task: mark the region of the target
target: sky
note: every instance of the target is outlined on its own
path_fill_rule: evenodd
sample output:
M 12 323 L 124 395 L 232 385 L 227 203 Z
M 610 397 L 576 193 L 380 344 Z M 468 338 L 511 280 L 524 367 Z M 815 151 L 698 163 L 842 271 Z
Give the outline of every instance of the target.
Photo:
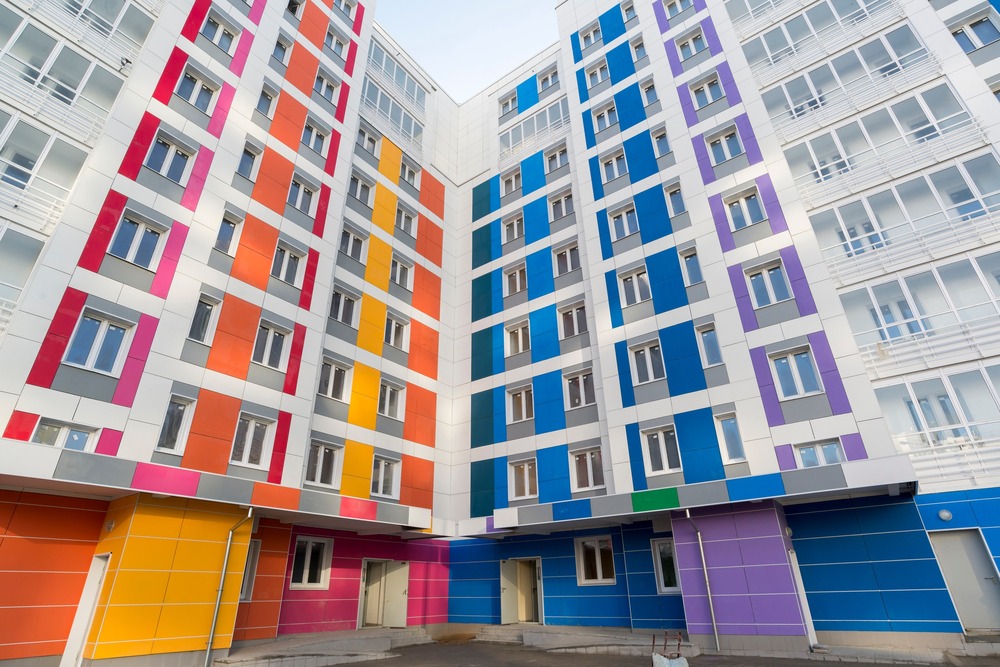
M 436 81 L 456 101 L 462 103 L 558 39 L 554 0 L 378 0 L 375 19 Z

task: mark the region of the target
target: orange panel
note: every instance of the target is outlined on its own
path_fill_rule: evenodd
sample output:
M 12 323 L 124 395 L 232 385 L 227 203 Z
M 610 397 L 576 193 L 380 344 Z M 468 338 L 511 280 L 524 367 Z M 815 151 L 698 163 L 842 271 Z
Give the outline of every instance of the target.
M 17 492 L 10 492 L 16 494 L 12 501 L 19 501 L 23 503 L 34 505 L 40 505 L 50 507 L 88 509 L 101 512 L 105 512 L 108 507 L 107 501 L 69 497 L 55 496 L 46 494 L 27 492 L 17 494 Z
M 281 508 L 296 510 L 299 506 L 300 490 L 298 489 L 260 482 L 254 484 L 251 502 L 254 505 Z
M 409 368 L 433 379 L 437 379 L 438 365 L 438 356 L 439 336 L 438 332 L 417 321 L 412 321 L 410 335 Z
M 270 148 L 265 148 L 261 160 L 261 164 L 252 194 L 252 198 L 279 214 L 283 213 L 287 199 L 294 168 L 293 163 L 286 159 Z
M 436 393 L 413 384 L 408 384 L 406 395 L 406 410 L 403 437 L 408 440 L 432 447 L 435 447 L 436 411 L 436 404 L 437 398 Z
M 326 29 L 329 24 L 329 19 L 317 4 L 306 2 L 304 11 L 299 26 L 299 34 L 307 39 L 322 50 L 326 33 Z
M 207 368 L 241 379 L 246 379 L 261 313 L 261 308 L 229 294 L 225 294 L 213 342 L 207 362 Z M 232 430 L 226 437 L 232 438 Z
M 425 169 L 420 176 L 421 182 L 419 202 L 443 221 L 444 215 L 445 191 L 443 184 L 433 177 Z
M 440 321 L 441 278 L 417 263 L 414 268 L 414 282 L 412 303 L 414 307 L 435 319 Z
M 231 276 L 259 289 L 264 290 L 267 286 L 278 238 L 278 230 L 257 218 L 251 215 L 247 215 L 243 225 L 238 247 L 231 271 Z
M 308 95 L 310 95 L 314 85 L 319 63 L 318 57 L 314 56 L 305 48 L 297 45 L 292 51 L 286 71 L 285 76 L 286 81 Z M 324 26 L 328 24 L 324 21 Z
M 227 469 L 234 435 L 241 406 L 241 399 L 202 389 L 199 394 L 190 430 L 190 434 L 181 463 L 182 467 L 216 473 L 225 474 Z
M 86 572 L 95 549 L 95 542 L 50 540 L 33 538 L 29 539 L 15 538 L 9 535 L 4 538 L 0 554 L 0 570 L 26 570 L 50 572 L 64 572 L 70 569 L 74 569 Z M 69 562 L 77 564 L 72 568 L 68 567 Z
M 273 119 L 269 127 L 269 132 L 272 136 L 293 149 L 297 151 L 300 144 L 307 114 L 307 107 L 299 102 L 291 95 L 281 95 L 278 99 Z M 306 3 L 306 8 L 315 8 L 319 11 L 312 3 Z
M 442 266 L 443 244 L 443 229 L 421 213 L 418 218 L 418 231 L 416 247 L 416 251 L 438 266 Z
M 400 500 L 401 504 L 420 507 L 431 508 L 433 499 L 434 471 L 434 462 L 411 456 L 403 455 Z
M 71 539 L 96 541 L 99 537 L 104 518 L 104 512 L 84 511 L 62 508 L 40 507 L 31 505 L 18 504 L 8 525 L 8 532 L 13 536 L 29 536 L 35 538 Z

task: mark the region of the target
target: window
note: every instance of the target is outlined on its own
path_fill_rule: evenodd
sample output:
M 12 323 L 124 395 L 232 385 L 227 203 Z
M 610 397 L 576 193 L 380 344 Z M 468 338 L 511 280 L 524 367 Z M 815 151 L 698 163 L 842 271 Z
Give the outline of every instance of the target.
M 643 98 L 646 106 L 648 106 L 658 101 L 658 95 L 653 82 L 652 81 L 648 81 L 641 84 Z
M 152 269 L 154 262 L 158 259 L 161 235 L 161 230 L 148 224 L 132 219 L 126 214 L 121 220 L 110 245 L 109 254 L 146 269 Z
M 629 208 L 613 213 L 611 217 L 611 225 L 615 240 L 619 240 L 638 232 L 639 228 L 636 211 L 634 207 Z
M 781 264 L 779 263 L 764 268 L 753 270 L 747 273 L 750 285 L 755 307 L 759 308 L 792 298 Z
M 661 129 L 652 131 L 653 143 L 657 156 L 661 157 L 671 152 L 668 138 L 665 129 Z
M 707 367 L 722 364 L 723 362 L 720 345 L 719 344 L 715 326 L 698 328 L 698 335 L 702 356 L 703 365 Z
M 619 177 L 627 174 L 628 170 L 624 153 L 620 153 L 604 158 L 602 162 L 604 172 L 605 182 L 609 182 Z
M 257 174 L 259 151 L 249 144 L 244 147 L 237 169 L 237 174 L 249 180 L 255 180 Z
M 508 399 L 510 414 L 510 424 L 533 419 L 533 395 L 532 388 L 529 386 L 508 392 Z
M 521 174 L 519 170 L 509 173 L 503 177 L 502 181 L 503 183 L 503 196 L 509 195 L 521 189 Z
M 619 277 L 624 295 L 625 305 L 628 306 L 651 299 L 651 294 L 646 270 L 644 269 Z
M 690 286 L 704 281 L 696 250 L 684 251 L 681 255 L 684 270 L 686 286 Z
M 647 57 L 647 53 L 642 38 L 632 42 L 631 44 L 634 60 L 637 61 L 641 60 Z
M 222 218 L 214 248 L 222 252 L 231 255 L 233 250 L 234 252 L 240 226 L 240 222 L 227 216 Z
M 605 488 L 604 472 L 600 447 L 593 449 L 570 452 L 573 490 L 582 491 L 601 488 Z
M 415 236 L 414 227 L 414 221 L 415 217 L 414 213 L 402 208 L 398 208 L 396 212 L 395 227 L 410 236 Z
M 565 309 L 560 312 L 560 317 L 562 328 L 563 338 L 567 338 L 581 334 L 588 331 L 585 306 L 581 304 Z
M 314 441 L 310 447 L 306 470 L 306 481 L 315 484 L 336 488 L 340 486 L 341 474 L 341 448 L 333 445 Z
M 156 449 L 179 452 L 186 437 L 190 417 L 193 412 L 193 400 L 172 396 L 169 402 L 158 439 Z
M 565 96 L 536 112 L 519 116 L 524 120 L 511 126 L 499 135 L 500 152 L 501 156 L 510 156 L 518 154 L 523 149 L 536 145 L 535 139 L 547 136 L 549 131 L 565 126 L 569 120 L 569 105 Z
M 400 175 L 400 180 L 407 183 L 412 186 L 416 187 L 416 182 L 417 170 L 406 162 L 401 162 Z
M 314 537 L 298 536 L 296 541 L 290 585 L 291 589 L 326 589 L 329 584 L 329 573 L 332 550 L 332 540 Z
M 328 361 L 324 361 L 321 368 L 321 372 L 318 393 L 329 398 L 344 401 L 347 395 L 350 372 L 348 367 L 333 363 Z
M 368 152 L 373 155 L 377 156 L 378 152 L 378 138 L 363 128 L 359 129 L 357 143 L 361 146 Z
M 568 152 L 565 147 L 561 147 L 549 153 L 546 157 L 546 166 L 547 172 L 551 172 L 568 164 Z
M 718 77 L 715 77 L 706 82 L 699 84 L 693 88 L 694 99 L 696 108 L 700 109 L 707 106 L 717 100 L 721 99 L 724 95 Z
M 204 113 L 208 113 L 213 97 L 216 91 L 215 87 L 209 85 L 195 72 L 188 70 L 183 75 L 175 92 L 178 97 L 192 105 Z
M 659 473 L 674 472 L 681 470 L 681 463 L 675 430 L 671 427 L 646 432 L 644 436 L 646 447 L 644 452 L 647 459 L 649 474 Z
M 715 137 L 709 140 L 708 144 L 714 166 L 720 164 L 739 155 L 743 154 L 743 148 L 735 130 L 731 130 L 720 136 Z
M 70 343 L 65 359 L 66 363 L 91 370 L 112 374 L 118 371 L 129 328 L 125 325 L 112 321 L 94 313 L 85 313 L 78 324 Z
M 381 116 L 395 130 L 399 132 L 406 138 L 411 139 L 418 145 L 422 143 L 423 127 L 411 114 L 389 95 L 381 90 L 371 79 L 366 76 L 364 80 L 363 99 L 364 105 Z M 397 76 L 406 73 L 400 68 L 396 68 L 395 72 Z M 418 87 L 418 98 L 422 100 L 423 89 Z M 424 104 L 417 102 L 418 106 L 422 109 Z M 392 62 L 390 58 L 386 57 L 386 62 Z M 378 47 L 373 41 L 373 48 Z
M 330 317 L 351 327 L 354 327 L 354 315 L 356 302 L 356 298 L 335 289 L 331 304 Z
M 622 7 L 623 17 L 626 22 L 630 21 L 636 17 L 636 13 L 633 2 L 626 2 Z
M 599 25 L 598 25 L 581 32 L 581 38 L 582 48 L 586 49 L 602 39 L 601 31 Z
M 517 109 L 517 97 L 516 94 L 505 98 L 500 101 L 500 115 L 502 116 Z
M 543 91 L 559 83 L 558 70 L 553 70 L 547 73 L 546 73 L 539 77 L 539 89 Z
M 506 279 L 506 285 L 507 291 L 506 296 L 510 296 L 526 289 L 526 269 L 523 265 L 505 273 Z
M 401 421 L 403 413 L 403 408 L 404 388 L 383 382 L 380 386 L 378 408 L 378 414 Z
M 677 43 L 677 47 L 682 61 L 687 59 L 699 53 L 705 49 L 707 45 L 704 37 L 701 31 L 699 31 Z
M 735 414 L 730 414 L 716 417 L 718 428 L 721 433 L 721 438 L 725 448 L 724 452 L 725 458 L 728 462 L 741 461 L 746 459 L 743 445 Z
M 311 216 L 313 213 L 313 205 L 315 190 L 314 186 L 306 184 L 297 174 L 293 179 L 290 188 L 287 203 L 291 206 L 306 214 Z
M 966 53 L 970 53 L 975 50 L 1000 39 L 1000 32 L 990 17 L 983 17 L 953 31 L 952 34 Z
M 275 369 L 282 369 L 284 362 L 284 344 L 287 333 L 262 321 L 259 326 L 252 357 L 253 362 L 265 365 Z
M 523 217 L 519 215 L 518 216 L 507 220 L 503 223 L 504 235 L 504 243 L 508 243 L 524 236 L 524 224 Z
M 529 460 L 511 463 L 509 467 L 510 471 L 510 495 L 512 500 L 520 500 L 537 497 L 538 493 L 537 486 L 537 479 L 536 462 L 533 458 Z
M 279 244 L 276 248 L 270 275 L 284 282 L 294 286 L 298 284 L 298 270 L 303 258 L 298 252 Z
M 822 391 L 817 373 L 809 349 L 803 349 L 770 357 L 782 398 L 788 399 L 815 393 Z
M 607 63 L 602 61 L 602 62 L 587 71 L 588 87 L 592 88 L 597 85 L 608 79 L 609 75 L 609 71 Z
M 379 496 L 393 498 L 398 498 L 399 494 L 399 480 L 400 476 L 398 472 L 400 461 L 386 458 L 379 456 L 375 456 L 373 460 L 373 468 L 371 494 L 374 496 Z
M 288 56 L 288 52 L 291 47 L 285 40 L 278 38 L 272 51 L 272 58 L 282 64 L 286 64 Z
M 337 86 L 332 79 L 321 72 L 317 74 L 314 84 L 314 91 L 327 100 L 332 103 L 337 89 Z
M 636 348 L 632 348 L 631 353 L 633 361 L 636 380 L 636 385 L 665 378 L 665 368 L 659 342 L 652 342 Z
M 326 143 L 327 135 L 325 131 L 318 129 L 312 121 L 308 121 L 304 128 L 302 138 L 302 144 L 311 149 L 322 156 L 325 155 Z
M 766 217 L 756 190 L 737 197 L 726 202 L 726 206 L 731 224 L 734 230 L 738 230 L 763 221 L 767 218 Z
M 681 189 L 679 185 L 675 184 L 667 186 L 667 201 L 668 211 L 670 216 L 676 216 L 686 211 L 685 205 Z
M 555 254 L 556 260 L 556 274 L 560 276 L 580 268 L 579 248 L 577 244 L 576 244 L 557 250 Z
M 572 409 L 592 405 L 596 402 L 593 374 L 589 370 L 585 372 L 566 377 L 566 386 L 568 402 L 568 409 Z
M 192 340 L 206 344 L 211 340 L 214 330 L 220 306 L 219 302 L 212 298 L 202 295 L 199 299 L 192 321 L 188 336 Z
M 354 259 L 359 262 L 363 262 L 364 240 L 359 236 L 348 229 L 344 229 L 341 235 L 341 239 L 339 248 L 340 252 Z
M 679 593 L 680 591 L 678 571 L 674 554 L 673 539 L 658 539 L 651 542 L 653 554 L 653 560 L 655 564 L 658 593 Z
M 578 538 L 575 543 L 578 584 L 583 585 L 597 584 L 608 585 L 615 583 L 615 572 L 613 548 L 611 537 L 600 537 Z
M 595 113 L 595 122 L 597 131 L 602 131 L 613 125 L 618 123 L 618 119 L 616 107 L 613 105 L 603 109 L 600 111 Z
M 530 350 L 531 345 L 530 338 L 529 326 L 528 322 L 522 322 L 507 329 L 507 356 L 513 356 Z
M 256 107 L 255 107 L 257 111 L 266 117 L 270 118 L 273 109 L 274 99 L 277 95 L 267 88 L 263 88 L 259 96 Z
M 328 30 L 325 36 L 324 43 L 326 47 L 331 49 L 336 55 L 342 58 L 344 57 L 344 51 L 347 46 L 345 40 L 332 30 Z
M 407 323 L 404 321 L 392 315 L 388 315 L 386 319 L 384 334 L 384 342 L 389 345 L 401 350 L 406 350 L 406 339 Z
M 552 220 L 554 221 L 574 212 L 572 193 L 567 193 L 550 200 L 552 215 Z
M 352 175 L 349 186 L 349 194 L 354 197 L 367 206 L 370 206 L 371 192 L 371 185 L 367 182 L 361 179 L 356 175 Z
M 846 460 L 842 446 L 839 441 L 828 442 L 797 446 L 796 451 L 798 459 L 804 468 L 841 463 Z
M 299 19 L 301 15 L 302 3 L 298 0 L 289 0 L 286 6 L 286 11 L 292 18 Z
M 242 582 L 239 601 L 248 601 L 252 599 L 253 587 L 258 564 L 261 545 L 261 540 L 255 539 L 251 539 L 248 544 L 248 552 L 244 575 Z
M 155 141 L 144 166 L 176 182 L 181 183 L 187 171 L 187 166 L 192 155 L 186 150 L 180 148 L 161 135 Z
M 224 26 L 213 16 L 209 16 L 205 24 L 202 29 L 201 34 L 211 42 L 215 44 L 226 53 L 230 53 L 232 47 L 235 40 L 235 29 Z
M 42 419 L 36 428 L 30 442 L 77 451 L 87 451 L 90 440 L 96 431 L 74 425 L 64 424 Z
M 263 467 L 267 456 L 266 450 L 269 445 L 270 422 L 245 413 L 241 413 L 238 423 L 231 456 L 231 463 L 257 467 Z
M 342 12 L 349 18 L 352 18 L 352 15 L 354 7 L 354 3 L 352 3 L 347 0 L 333 0 L 333 6 L 337 8 Z
M 390 280 L 397 285 L 405 289 L 410 290 L 410 278 L 412 265 L 394 256 L 391 261 L 390 270 Z

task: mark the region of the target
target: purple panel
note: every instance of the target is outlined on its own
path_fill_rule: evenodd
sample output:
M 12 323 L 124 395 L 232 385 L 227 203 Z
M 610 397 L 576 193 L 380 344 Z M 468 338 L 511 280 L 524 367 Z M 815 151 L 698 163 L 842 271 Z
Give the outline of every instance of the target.
M 867 459 L 868 457 L 862 438 L 858 432 L 841 436 L 840 440 L 845 452 L 846 457 L 848 461 L 863 460 Z
M 719 631 L 720 635 L 749 636 L 754 636 L 762 633 L 759 630 L 757 626 L 748 624 L 728 624 L 719 627 Z
M 713 595 L 746 595 L 749 593 L 746 572 L 744 568 L 714 568 L 709 571 L 709 578 Z M 743 622 L 753 620 L 750 618 L 732 619 L 728 622 Z
M 783 211 L 778 200 L 773 184 L 768 173 L 756 179 L 756 184 L 765 212 L 767 216 L 772 233 L 776 234 L 787 230 L 787 226 Z
M 721 195 L 713 195 L 709 200 L 710 207 L 715 225 L 722 249 L 725 252 L 735 249 L 735 243 Z
M 669 40 L 664 43 L 665 51 L 669 62 L 672 74 L 676 77 L 680 76 L 684 71 L 674 41 Z
M 773 509 L 766 509 L 761 511 L 743 512 L 736 514 L 736 529 L 740 538 L 747 538 L 762 537 L 780 534 L 781 530 L 777 517 Z
M 703 541 L 725 540 L 734 539 L 738 537 L 735 520 L 733 514 L 728 512 L 721 514 L 715 514 L 698 518 L 695 521 L 695 525 L 702 532 Z
M 757 627 L 757 634 L 761 636 L 787 636 L 804 635 L 806 634 L 802 625 L 762 625 Z
M 715 27 L 710 17 L 701 22 L 702 30 L 709 47 L 710 53 L 713 55 L 717 55 L 723 52 L 721 44 Z
M 753 567 L 752 575 L 747 578 L 749 594 L 756 594 L 786 593 L 795 590 L 790 568 L 782 564 Z
M 785 424 L 770 368 L 768 357 L 763 347 L 750 349 L 751 358 L 760 392 L 763 405 L 769 426 L 776 426 Z
M 686 86 L 682 85 L 677 88 L 678 95 L 686 123 L 690 127 L 697 124 L 698 120 L 691 95 L 690 89 Z
M 831 349 L 825 333 L 821 331 L 809 334 L 808 338 L 817 367 L 820 372 L 824 388 L 828 398 L 833 414 L 845 414 L 851 411 L 850 404 Z
M 802 624 L 802 616 L 797 596 L 793 591 L 783 594 L 763 596 L 756 596 L 751 599 L 753 608 L 754 620 L 760 624 L 771 624 L 800 625 L 798 634 L 805 634 Z
M 743 142 L 744 149 L 748 159 L 749 164 L 756 164 L 762 160 L 762 156 L 753 130 L 747 115 L 745 113 L 735 118 L 735 123 L 740 137 Z
M 695 569 L 680 570 L 680 585 L 683 592 L 687 596 L 705 595 L 705 587 L 703 571 L 699 568 Z
M 704 545 L 706 563 L 710 569 L 720 567 L 730 567 L 743 565 L 740 552 L 736 545 L 741 543 L 737 540 L 728 540 L 722 541 L 710 542 Z
M 698 568 L 700 571 L 701 565 L 700 554 L 698 546 L 696 542 L 681 543 L 677 541 L 675 531 L 675 552 L 679 565 L 687 563 L 687 567 Z
M 775 535 L 774 536 L 740 541 L 739 546 L 743 563 L 747 565 L 762 565 L 787 564 L 787 551 L 781 536 Z
M 743 329 L 747 332 L 757 330 L 759 326 L 749 294 L 748 288 L 741 265 L 728 266 L 728 270 L 734 295 L 740 316 Z
M 657 0 L 653 4 L 653 8 L 659 29 L 661 34 L 669 30 L 669 21 L 663 3 Z
M 800 260 L 794 247 L 791 246 L 778 250 L 794 296 L 800 316 L 815 314 L 817 310 Z
M 792 446 L 789 444 L 785 444 L 775 447 L 775 451 L 780 471 L 793 470 L 797 468 L 797 464 Z
M 694 0 L 693 5 L 696 12 L 699 12 L 703 10 L 707 7 L 705 0 Z
M 493 516 L 488 516 L 486 519 L 486 532 L 488 533 L 492 532 L 496 532 L 494 518 Z
M 700 173 L 704 184 L 712 184 L 715 180 L 715 175 L 713 166 L 708 153 L 708 149 L 703 134 L 699 134 L 692 138 L 694 150 L 696 155 Z
M 728 595 L 724 597 L 718 597 L 713 583 L 713 599 L 717 623 L 722 624 L 753 624 L 755 620 L 755 613 L 749 595 Z
M 718 66 L 717 69 L 722 87 L 731 107 L 742 102 L 742 99 L 737 86 L 730 67 L 727 61 L 721 61 Z
M 691 613 L 687 610 L 687 606 L 685 603 L 685 615 L 687 619 L 686 627 L 689 634 L 698 635 L 713 635 L 713 626 L 709 623 L 691 623 Z

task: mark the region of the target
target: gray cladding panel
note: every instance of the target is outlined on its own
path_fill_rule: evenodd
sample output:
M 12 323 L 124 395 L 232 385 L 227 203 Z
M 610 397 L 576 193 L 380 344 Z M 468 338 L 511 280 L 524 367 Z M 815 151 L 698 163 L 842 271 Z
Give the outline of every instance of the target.
M 408 525 L 409 521 L 409 508 L 405 506 L 387 503 L 381 500 L 377 505 L 376 514 L 376 520 L 402 526 Z
M 399 188 L 404 192 L 408 194 L 414 201 L 419 201 L 419 196 L 420 194 L 418 189 L 412 185 L 406 180 L 400 179 L 398 183 Z
M 709 290 L 705 281 L 686 287 L 687 300 L 689 304 L 709 298 Z
M 759 326 L 764 327 L 777 324 L 798 318 L 800 316 L 797 305 L 794 299 L 791 299 L 759 308 L 755 310 L 755 315 Z
M 578 350 L 586 349 L 590 347 L 589 332 L 584 332 L 584 333 L 574 336 L 562 339 L 559 342 L 561 355 Z
M 696 110 L 696 115 L 699 122 L 703 122 L 709 119 L 715 115 L 729 108 L 730 106 L 728 99 L 723 97 L 701 108 Z
M 227 275 L 231 273 L 234 257 L 213 248 L 210 255 L 208 263 L 209 266 Z
M 104 276 L 133 287 L 143 292 L 148 292 L 153 282 L 154 273 L 137 265 L 114 256 L 107 253 L 102 261 L 99 271 L 100 275 Z
M 533 418 L 519 422 L 508 424 L 506 428 L 507 441 L 535 436 L 534 422 Z
M 698 53 L 681 62 L 684 71 L 689 72 L 705 61 L 712 57 L 712 55 L 709 48 L 706 48 Z
M 623 307 L 623 320 L 625 324 L 629 324 L 635 322 L 654 316 L 654 308 L 652 300 L 648 300 L 629 306 Z
M 211 347 L 192 340 L 188 339 L 184 343 L 181 354 L 181 360 L 203 368 L 207 365 L 207 361 Z
M 247 381 L 252 383 L 278 391 L 282 390 L 284 386 L 285 374 L 277 370 L 255 363 L 251 363 L 248 370 Z
M 348 195 L 346 198 L 346 207 L 357 213 L 367 220 L 371 222 L 373 209 L 353 196 Z
M 772 236 L 772 232 L 767 221 L 761 221 L 761 222 L 733 231 L 733 239 L 737 247 L 748 245 Z
M 299 506 L 300 511 L 316 514 L 336 516 L 340 514 L 341 499 L 339 495 L 311 490 L 307 488 L 301 491 Z
M 356 344 L 358 334 L 357 330 L 335 319 L 328 318 L 327 321 L 326 333 L 339 340 L 342 340 L 352 345 Z
M 239 192 L 247 196 L 251 195 L 255 185 L 255 183 L 247 178 L 237 173 L 233 177 L 231 184 L 232 187 Z
M 780 404 L 785 423 L 792 423 L 827 417 L 833 414 L 826 394 L 821 394 L 795 399 L 782 401 Z
M 595 141 L 598 145 L 611 138 L 618 136 L 621 132 L 619 123 L 617 122 L 595 133 Z
M 226 476 L 230 478 L 237 478 L 245 480 L 249 480 L 263 482 L 267 482 L 268 471 L 230 464 L 227 469 Z
M 549 185 L 570 173 L 570 166 L 568 163 L 550 171 L 546 175 L 546 184 Z
M 628 174 L 624 174 L 604 184 L 604 193 L 606 197 L 619 191 L 622 190 L 631 185 Z
M 416 238 L 413 236 L 397 228 L 395 231 L 394 238 L 410 249 L 416 249 Z
M 582 269 L 577 269 L 554 277 L 555 290 L 559 290 L 582 282 Z
M 717 180 L 733 174 L 749 166 L 749 161 L 745 152 L 714 167 L 714 172 Z
M 199 33 L 195 41 L 197 45 L 213 58 L 224 64 L 227 70 L 232 62 L 232 56 L 217 45 L 209 40 L 200 33 Z
M 675 165 L 676 163 L 676 159 L 673 150 L 657 158 L 657 163 L 659 171 L 663 171 Z
M 502 252 L 502 255 L 506 255 L 515 251 L 523 249 L 525 246 L 525 238 L 522 236 L 502 244 L 501 248 Z
M 527 289 L 522 289 L 522 290 L 509 296 L 504 297 L 503 302 L 504 310 L 508 310 L 514 307 L 528 303 L 528 293 Z
M 405 368 L 408 367 L 408 353 L 401 350 L 387 343 L 383 345 L 382 357 L 396 363 Z
M 175 467 L 180 467 L 183 456 L 167 452 L 154 450 L 151 455 L 150 462 L 157 464 Z
M 692 224 L 689 212 L 685 211 L 670 218 L 671 229 L 675 232 L 684 229 L 689 228 Z
M 336 262 L 337 268 L 346 270 L 350 273 L 363 279 L 365 275 L 366 266 L 360 262 L 342 252 L 338 252 Z
M 544 504 L 542 505 L 534 505 L 518 508 L 518 524 L 521 525 L 547 523 L 552 521 L 552 508 L 551 504 Z
M 126 488 L 130 487 L 137 466 L 136 462 L 118 458 L 69 450 L 61 450 L 53 476 L 57 479 L 72 480 L 91 484 Z
M 409 290 L 395 283 L 390 280 L 388 293 L 392 296 L 409 305 L 412 303 L 412 292 Z
M 806 493 L 822 490 L 844 489 L 847 485 L 842 466 L 838 465 L 829 465 L 786 471 L 781 473 L 785 489 L 787 494 Z
M 518 354 L 512 355 L 505 357 L 505 371 L 511 371 L 515 369 L 527 366 L 531 364 L 531 354 L 529 350 Z
M 403 438 L 403 428 L 404 424 L 402 421 L 381 415 L 377 415 L 376 430 L 377 432 L 400 438 Z
M 970 59 L 975 66 L 983 65 L 1000 57 L 1000 41 L 995 41 L 968 54 Z
M 209 116 L 191 104 L 179 98 L 176 94 L 172 94 L 168 103 L 168 107 L 176 112 L 181 116 L 204 131 L 207 131 L 210 119 Z
M 252 122 L 266 131 L 268 131 L 271 123 L 271 119 L 259 111 L 255 109 L 252 113 Z
M 305 230 L 311 232 L 315 224 L 314 218 L 290 204 L 286 204 L 284 211 L 284 217 Z
M 219 475 L 201 474 L 198 486 L 198 496 L 204 498 L 239 504 L 250 504 L 254 485 L 252 481 L 227 477 Z
M 631 494 L 623 494 L 609 495 L 597 498 L 593 498 L 590 503 L 592 516 L 602 516 L 625 515 L 633 513 L 632 507 Z
M 320 395 L 317 395 L 314 408 L 316 414 L 324 416 L 340 421 L 346 422 L 348 414 L 348 405 L 344 402 Z
M 672 473 L 659 475 L 647 476 L 647 489 L 660 489 L 677 487 L 684 484 L 683 472 Z
M 635 402 L 637 405 L 670 397 L 669 391 L 666 379 L 661 379 L 634 386 L 634 390 Z
M 567 228 L 576 227 L 576 213 L 574 212 L 555 220 L 550 223 L 550 233 L 553 234 Z
M 117 387 L 118 379 L 98 373 L 64 364 L 60 364 L 51 386 L 52 389 L 73 395 L 85 397 L 104 402 L 111 402 Z
M 729 383 L 728 373 L 726 369 L 725 365 L 716 365 L 708 368 L 704 370 L 706 381 L 708 387 L 716 387 L 725 385 Z
M 285 301 L 297 306 L 299 304 L 301 293 L 300 289 L 275 277 L 269 277 L 266 291 L 270 294 L 275 296 Z
M 521 198 L 522 194 L 522 188 L 517 188 L 510 193 L 501 197 L 500 203 L 502 208 L 516 201 Z
M 566 424 L 567 428 L 578 426 L 585 424 L 594 423 L 599 421 L 599 414 L 597 405 L 595 404 L 566 411 Z
M 736 463 L 726 464 L 724 466 L 724 471 L 727 479 L 750 476 L 751 472 L 748 462 L 737 462 Z
M 662 102 L 658 99 L 653 102 L 645 106 L 645 114 L 647 119 L 653 117 L 658 114 L 662 111 Z
M 641 236 L 639 233 L 635 233 L 622 238 L 612 243 L 612 251 L 614 255 L 619 255 L 641 246 L 642 242 Z
M 356 143 L 355 146 L 355 155 L 359 157 L 364 162 L 377 169 L 379 164 L 379 158 L 371 153 L 362 146 Z
M 178 183 L 167 178 L 143 165 L 136 179 L 136 182 L 165 197 L 179 204 L 185 191 L 184 187 Z
M 691 506 L 696 506 L 716 504 L 729 502 L 728 490 L 725 481 L 715 481 L 711 482 L 680 486 L 677 490 L 680 507 Z
M 608 77 L 588 89 L 588 96 L 591 100 L 598 95 L 603 92 L 610 89 L 612 86 L 610 78 Z

